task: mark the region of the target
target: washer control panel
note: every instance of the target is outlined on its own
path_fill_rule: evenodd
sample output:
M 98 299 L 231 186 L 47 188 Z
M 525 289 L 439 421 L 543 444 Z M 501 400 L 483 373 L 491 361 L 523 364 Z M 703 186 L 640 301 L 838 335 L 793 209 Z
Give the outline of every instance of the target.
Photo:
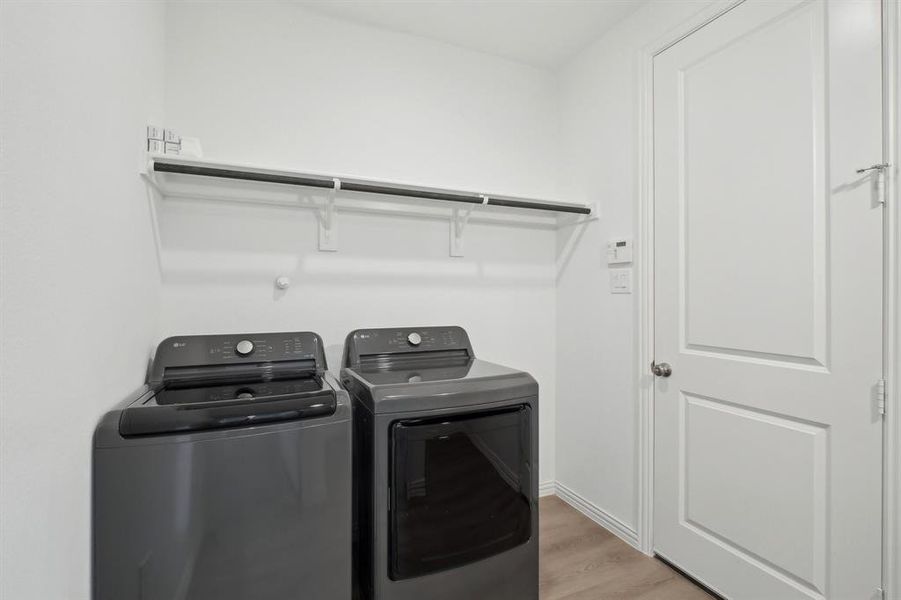
M 317 369 L 327 369 L 322 340 L 317 334 L 310 332 L 286 332 L 284 333 L 264 333 L 250 334 L 178 336 L 167 338 L 159 344 L 153 363 L 151 382 L 162 381 L 163 372 L 168 367 L 200 367 L 233 364 L 307 360 L 315 363 Z

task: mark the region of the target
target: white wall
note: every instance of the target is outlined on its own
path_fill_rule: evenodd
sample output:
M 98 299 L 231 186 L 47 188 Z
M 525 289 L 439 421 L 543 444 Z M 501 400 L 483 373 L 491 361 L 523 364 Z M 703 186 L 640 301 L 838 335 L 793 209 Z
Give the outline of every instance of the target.
M 320 16 L 284 2 L 175 3 L 168 13 L 167 122 L 187 135 L 200 137 L 208 157 L 340 173 L 537 196 L 554 193 L 556 127 L 554 82 L 551 73 L 500 58 L 409 35 L 398 34 Z
M 637 49 L 707 3 L 655 2 L 636 13 L 555 74 L 427 40 L 330 20 L 286 3 L 176 3 L 165 10 L 157 3 L 2 4 L 2 219 L 0 223 L 2 303 L 0 436 L 3 440 L 0 497 L 0 598 L 51 600 L 88 597 L 90 434 L 98 414 L 139 385 L 151 346 L 168 334 L 244 330 L 313 329 L 324 335 L 334 371 L 344 335 L 354 327 L 417 324 L 460 324 L 469 330 L 480 357 L 528 369 L 542 384 L 542 481 L 555 479 L 633 530 L 637 520 L 635 296 L 610 296 L 602 250 L 608 237 L 633 235 L 636 199 Z M 136 174 L 144 125 L 153 121 L 201 138 L 208 157 L 576 201 L 601 202 L 603 218 L 572 240 L 573 231 L 470 223 L 466 233 L 466 258 L 449 258 L 446 221 L 356 214 L 339 215 L 340 251 L 334 255 L 316 251 L 316 224 L 309 211 L 175 199 L 160 206 L 164 267 L 159 287 L 144 190 Z M 284 273 L 295 281 L 287 292 L 275 292 L 271 281 Z
M 167 125 L 201 139 L 206 157 L 267 165 L 533 196 L 554 195 L 556 129 L 555 81 L 549 72 L 436 42 L 333 20 L 285 3 L 180 3 L 170 6 L 167 23 Z M 159 339 L 169 334 L 255 330 L 315 330 L 325 338 L 332 370 L 338 371 L 341 346 L 348 331 L 361 327 L 458 323 L 468 329 L 479 357 L 529 370 L 541 383 L 541 481 L 554 478 L 555 316 L 555 231 L 470 223 L 465 234 L 466 258 L 448 257 L 448 221 L 372 215 L 339 214 L 339 253 L 318 253 L 315 220 L 309 211 L 190 201 L 166 201 L 159 211 L 165 262 Z M 284 273 L 295 282 L 286 293 L 275 293 L 273 280 Z
M 710 3 L 655 1 L 644 6 L 567 64 L 559 73 L 560 99 L 560 190 L 569 201 L 600 201 L 601 220 L 585 230 L 558 276 L 557 299 L 557 344 L 560 349 L 557 366 L 557 481 L 587 501 L 596 510 L 635 533 L 638 521 L 638 404 L 636 388 L 638 369 L 646 367 L 637 364 L 637 295 L 610 295 L 605 254 L 607 240 L 614 237 L 635 237 L 638 191 L 639 50 Z M 573 228 L 558 233 L 558 246 L 563 250 L 574 234 Z
M 144 124 L 162 117 L 164 11 L 157 4 L 107 2 L 25 3 L 3 1 L 0 11 L 2 181 L 0 185 L 0 303 L 0 438 L 2 442 L 0 504 L 0 597 L 11 600 L 65 600 L 89 598 L 91 437 L 98 415 L 136 389 L 143 379 L 152 333 L 155 329 L 159 299 L 145 189 L 137 175 Z

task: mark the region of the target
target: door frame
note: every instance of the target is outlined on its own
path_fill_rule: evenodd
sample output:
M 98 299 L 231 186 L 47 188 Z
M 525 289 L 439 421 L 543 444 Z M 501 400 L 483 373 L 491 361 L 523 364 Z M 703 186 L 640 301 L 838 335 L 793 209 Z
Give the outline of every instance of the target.
M 901 38 L 901 2 L 897 0 L 882 0 L 883 14 L 884 122 L 884 161 L 891 165 L 884 178 L 886 204 L 885 337 L 886 414 L 884 424 L 885 449 L 884 462 L 884 553 L 883 582 L 886 599 L 901 600 L 901 384 L 901 278 L 901 181 L 901 113 Z
M 901 239 L 901 177 L 898 162 L 901 157 L 901 61 L 896 57 L 901 56 L 901 0 L 881 0 L 883 13 L 884 161 L 893 165 L 884 176 L 886 204 L 885 213 L 886 235 L 884 289 L 884 374 L 887 382 L 884 460 L 883 581 L 886 600 L 901 600 L 901 386 L 895 382 L 901 382 Z M 636 333 L 635 380 L 638 411 L 638 539 L 640 551 L 653 556 L 654 440 L 654 379 L 648 370 L 654 358 L 654 242 L 653 85 L 653 61 L 657 55 L 740 4 L 746 0 L 712 0 L 691 17 L 638 51 L 639 86 L 637 201 L 635 219 L 636 284 L 635 309 L 639 315 Z

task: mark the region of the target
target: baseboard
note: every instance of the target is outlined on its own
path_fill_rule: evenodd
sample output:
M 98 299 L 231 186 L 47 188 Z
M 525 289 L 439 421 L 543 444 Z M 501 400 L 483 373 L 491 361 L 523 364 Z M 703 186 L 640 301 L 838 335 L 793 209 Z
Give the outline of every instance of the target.
M 539 484 L 539 497 L 543 497 L 555 495 L 556 491 L 556 481 L 547 481 Z
M 589 501 L 574 491 L 559 482 L 553 482 L 552 485 L 558 497 L 593 521 L 640 551 L 640 545 L 638 533 L 634 529 Z

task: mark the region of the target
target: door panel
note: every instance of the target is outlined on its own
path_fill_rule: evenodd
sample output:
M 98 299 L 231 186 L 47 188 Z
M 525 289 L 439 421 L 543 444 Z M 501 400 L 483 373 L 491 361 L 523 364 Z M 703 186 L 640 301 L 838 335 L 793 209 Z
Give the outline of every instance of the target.
M 685 342 L 688 348 L 740 356 L 753 356 L 819 365 L 825 364 L 825 248 L 826 206 L 817 200 L 825 197 L 824 114 L 824 4 L 810 3 L 784 13 L 721 46 L 713 48 L 679 70 L 681 193 L 685 274 Z
M 824 426 L 750 409 L 719 400 L 683 394 L 683 422 L 680 434 L 684 447 L 681 500 L 684 504 L 680 516 L 689 529 L 763 569 L 781 573 L 811 590 L 825 590 L 825 512 L 828 429 Z M 757 520 L 746 517 L 766 510 L 766 519 Z
M 655 550 L 729 598 L 771 600 L 798 598 L 869 599 L 881 581 L 881 418 L 877 413 L 873 390 L 882 373 L 882 214 L 872 177 L 854 170 L 881 161 L 881 27 L 879 3 L 848 0 L 769 1 L 747 0 L 657 56 L 654 64 L 655 360 L 672 364 L 673 376 L 655 381 Z

